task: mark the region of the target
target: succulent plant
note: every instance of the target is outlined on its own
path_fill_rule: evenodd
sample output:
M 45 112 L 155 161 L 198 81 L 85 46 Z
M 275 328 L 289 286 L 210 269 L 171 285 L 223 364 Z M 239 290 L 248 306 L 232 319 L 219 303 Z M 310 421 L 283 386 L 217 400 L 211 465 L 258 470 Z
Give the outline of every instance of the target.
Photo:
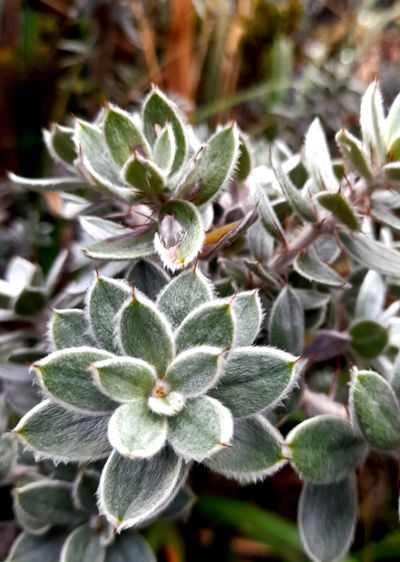
M 84 252 L 94 259 L 129 260 L 158 253 L 165 265 L 173 271 L 186 266 L 196 258 L 204 243 L 204 232 L 209 228 L 212 211 L 209 204 L 229 183 L 237 166 L 242 177 L 247 167 L 248 153 L 235 125 L 229 125 L 219 130 L 202 145 L 186 124 L 175 104 L 155 87 L 143 103 L 141 116 L 124 111 L 110 104 L 94 123 L 77 120 L 74 128 L 55 125 L 43 135 L 50 154 L 56 161 L 61 162 L 69 173 L 69 177 L 40 180 L 31 180 L 10 174 L 10 179 L 19 186 L 40 191 L 52 190 L 65 191 L 82 189 L 86 186 L 113 199 L 123 220 L 116 234 L 91 246 Z
M 98 510 L 92 517 L 106 528 L 121 531 L 153 521 L 176 503 L 190 469 L 195 462 L 243 484 L 260 480 L 289 464 L 303 482 L 298 511 L 298 526 L 305 551 L 314 562 L 333 562 L 344 557 L 352 541 L 358 514 L 357 481 L 369 467 L 365 460 L 371 451 L 395 461 L 400 448 L 400 310 L 399 195 L 399 96 L 385 117 L 378 84 L 370 85 L 361 103 L 360 124 L 362 140 L 343 128 L 335 137 L 342 158 L 335 159 L 318 118 L 310 125 L 301 154 L 293 154 L 282 141 L 268 148 L 262 141 L 247 160 L 245 142 L 234 127 L 223 128 L 201 149 L 173 105 L 156 89 L 145 100 L 141 120 L 110 105 L 93 124 L 77 122 L 74 129 L 55 126 L 45 135 L 50 151 L 70 168 L 71 178 L 36 182 L 36 189 L 79 187 L 79 198 L 69 200 L 84 229 L 96 242 L 88 247 L 88 256 L 119 262 L 103 265 L 91 284 L 76 277 L 75 298 L 60 299 L 47 330 L 50 349 L 41 347 L 41 355 L 33 359 L 33 371 L 44 399 L 27 413 L 7 392 L 16 371 L 2 364 L 0 374 L 6 403 L 21 417 L 13 433 L 40 458 L 81 466 L 81 471 L 99 471 Z M 15 435 L 4 433 L 4 474 L 18 472 L 19 458 L 15 456 Z M 195 266 L 169 278 L 156 263 L 141 259 L 155 252 L 172 272 L 196 260 Z M 19 294 L 8 300 L 8 313 L 14 320 Z M 236 167 L 236 181 L 222 191 Z M 14 177 L 15 182 L 28 186 L 29 180 Z M 25 283 L 23 290 L 30 290 L 36 283 Z M 211 224 L 219 227 L 206 233 Z
M 262 316 L 260 303 L 256 291 L 243 292 L 226 299 L 214 299 L 212 286 L 197 269 L 184 272 L 172 279 L 153 302 L 136 289 L 119 280 L 97 277 L 89 291 L 85 310 L 63 310 L 55 312 L 48 333 L 55 351 L 32 366 L 48 398 L 23 417 L 15 430 L 21 441 L 43 456 L 56 460 L 86 462 L 109 457 L 102 472 L 99 490 L 99 508 L 118 530 L 138 524 L 155 515 L 169 503 L 182 485 L 191 461 L 206 462 L 215 470 L 242 480 L 255 479 L 274 470 L 283 464 L 279 433 L 258 413 L 283 397 L 295 382 L 299 372 L 297 357 L 270 347 L 251 347 L 259 331 Z M 248 458 L 250 451 L 259 447 L 253 436 L 254 431 L 265 445 L 255 458 Z

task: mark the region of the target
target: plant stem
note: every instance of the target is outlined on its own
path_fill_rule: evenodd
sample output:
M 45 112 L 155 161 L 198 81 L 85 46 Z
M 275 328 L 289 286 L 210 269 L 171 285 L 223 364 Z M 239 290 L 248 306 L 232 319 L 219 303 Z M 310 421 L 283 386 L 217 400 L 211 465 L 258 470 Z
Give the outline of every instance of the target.
M 332 217 L 330 218 L 323 220 L 316 224 L 307 224 L 303 229 L 300 234 L 292 244 L 282 252 L 276 254 L 269 262 L 269 268 L 279 275 L 285 274 L 287 268 L 291 265 L 297 254 L 308 247 L 314 242 L 323 234 L 331 233 L 337 221 Z

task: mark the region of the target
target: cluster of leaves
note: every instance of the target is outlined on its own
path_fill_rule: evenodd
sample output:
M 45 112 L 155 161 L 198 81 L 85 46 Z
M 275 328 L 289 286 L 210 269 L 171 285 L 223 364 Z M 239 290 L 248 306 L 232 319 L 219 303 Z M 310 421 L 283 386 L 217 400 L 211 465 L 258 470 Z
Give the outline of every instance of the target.
M 138 533 L 127 532 L 116 536 L 112 527 L 98 514 L 96 502 L 96 491 L 99 479 L 99 474 L 95 467 L 80 469 L 74 467 L 64 474 L 41 475 L 32 473 L 27 475 L 24 482 L 18 484 L 15 491 L 14 508 L 18 522 L 24 530 L 15 542 L 9 554 L 8 560 L 30 560 L 34 561 L 49 560 L 59 560 L 64 562 L 76 560 L 92 560 L 110 562 L 136 559 L 145 562 L 155 562 L 154 554 L 144 538 Z
M 93 124 L 77 121 L 74 129 L 54 125 L 50 131 L 45 131 L 44 137 L 50 153 L 56 161 L 63 163 L 70 173 L 69 177 L 33 181 L 10 174 L 12 181 L 21 186 L 39 190 L 78 190 L 88 184 L 95 190 L 112 198 L 123 218 L 117 229 L 111 221 L 101 223 L 102 240 L 84 250 L 89 257 L 102 260 L 132 260 L 158 253 L 166 267 L 173 271 L 186 266 L 198 255 L 204 243 L 205 233 L 212 221 L 212 209 L 209 204 L 229 182 L 237 166 L 244 180 L 249 170 L 249 155 L 235 125 L 224 127 L 202 145 L 184 121 L 175 105 L 158 90 L 154 88 L 143 104 L 141 116 L 129 113 L 110 105 Z M 146 210 L 133 216 L 130 209 L 132 205 Z
M 68 200 L 81 212 L 81 226 L 95 241 L 84 251 L 87 257 L 108 262 L 80 292 L 52 314 L 47 332 L 48 353 L 35 357 L 31 374 L 45 398 L 23 415 L 12 433 L 2 437 L 4 479 L 15 473 L 16 439 L 42 459 L 82 466 L 67 483 L 55 474 L 17 488 L 15 511 L 22 527 L 41 536 L 22 535 L 11 551 L 10 562 L 21 560 L 31 541 L 43 541 L 59 532 L 47 528 L 58 520 L 41 507 L 48 486 L 73 506 L 58 524 L 68 526 L 57 544 L 65 561 L 70 548 L 82 550 L 81 560 L 107 559 L 110 549 L 142 547 L 142 540 L 126 529 L 149 524 L 179 498 L 193 462 L 241 483 L 259 481 L 289 464 L 304 482 L 298 512 L 299 531 L 306 552 L 314 562 L 332 562 L 343 557 L 351 545 L 357 518 L 357 471 L 372 450 L 396 458 L 400 447 L 400 360 L 399 311 L 400 254 L 398 250 L 400 165 L 400 95 L 385 116 L 378 83 L 370 84 L 362 100 L 360 118 L 361 139 L 344 128 L 335 135 L 341 157 L 333 161 L 319 119 L 310 125 L 301 154 L 294 154 L 282 142 L 267 148 L 261 144 L 252 151 L 234 126 L 223 127 L 202 145 L 169 99 L 155 88 L 144 101 L 141 118 L 110 105 L 93 124 L 77 121 L 74 129 L 55 126 L 44 134 L 51 155 L 64 164 L 69 176 L 35 181 L 11 175 L 17 185 L 41 191 L 73 189 L 79 193 Z M 1 292 L 12 317 L 44 295 L 36 314 L 54 297 L 30 263 L 14 261 Z M 83 516 L 75 497 L 84 473 L 89 476 L 82 489 L 91 491 L 91 513 Z M 24 264 L 23 281 L 13 282 L 18 264 Z M 124 532 L 109 544 L 110 529 Z M 170 277 L 160 269 L 159 260 L 173 273 Z M 344 386 L 335 372 L 341 367 Z M 92 501 L 97 488 L 97 508 Z
M 73 309 L 60 311 L 54 315 L 50 325 L 50 337 L 55 351 L 33 366 L 48 398 L 22 418 L 15 431 L 22 441 L 41 455 L 61 461 L 90 462 L 108 457 L 102 473 L 99 489 L 99 507 L 110 522 L 119 530 L 139 524 L 160 512 L 181 488 L 191 461 L 205 462 L 217 471 L 246 481 L 275 470 L 282 463 L 281 436 L 266 420 L 256 415 L 286 394 L 297 378 L 296 357 L 270 347 L 250 347 L 260 328 L 261 308 L 255 291 L 239 293 L 231 298 L 215 299 L 209 284 L 199 272 L 189 270 L 174 278 L 159 294 L 155 304 L 136 289 L 132 291 L 121 281 L 98 277 L 88 292 L 86 310 Z M 270 446 L 260 453 L 259 439 Z M 251 443 L 249 439 L 256 429 L 259 437 Z M 236 418 L 238 427 L 232 440 Z

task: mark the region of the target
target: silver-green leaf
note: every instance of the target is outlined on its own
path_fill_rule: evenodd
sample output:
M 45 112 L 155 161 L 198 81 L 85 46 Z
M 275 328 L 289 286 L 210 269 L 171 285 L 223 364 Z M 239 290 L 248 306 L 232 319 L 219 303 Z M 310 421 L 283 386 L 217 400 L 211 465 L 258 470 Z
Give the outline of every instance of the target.
M 94 342 L 87 333 L 86 319 L 83 311 L 78 309 L 65 309 L 61 310 L 54 310 L 49 327 L 49 336 L 54 350 L 58 350 L 85 345 L 86 346 L 93 346 Z
M 174 354 L 174 344 L 172 331 L 165 317 L 147 297 L 135 290 L 132 295 L 131 299 L 122 307 L 120 314 L 117 320 L 117 340 L 124 354 L 144 360 L 155 366 L 158 373 L 165 373 L 167 366 Z
M 83 517 L 76 509 L 73 502 L 72 489 L 72 484 L 67 482 L 61 481 L 44 479 L 37 482 L 30 483 L 16 489 L 17 500 L 22 509 L 31 517 L 33 517 L 45 524 L 62 525 L 79 521 Z
M 96 384 L 102 393 L 119 402 L 127 402 L 139 399 L 143 399 L 150 394 L 156 380 L 156 373 L 154 367 L 148 363 L 140 359 L 128 357 L 119 357 L 96 362 L 90 367 Z
M 66 540 L 61 551 L 60 562 L 104 562 L 106 553 L 105 548 L 101 543 L 101 539 L 99 534 L 95 529 L 91 528 L 89 524 L 86 523 L 73 530 Z
M 211 393 L 214 396 L 230 409 L 234 417 L 242 417 L 257 413 L 281 398 L 295 381 L 298 374 L 297 369 L 301 370 L 300 365 L 296 365 L 297 358 L 283 351 L 270 347 L 244 347 L 235 349 L 229 354 L 223 375 L 220 379 L 218 385 Z
M 229 444 L 233 431 L 233 420 L 230 411 L 217 400 L 208 396 L 202 396 L 188 400 L 182 411 L 177 415 L 169 419 L 168 439 L 171 444 L 177 453 L 188 459 L 193 459 L 199 461 L 209 457 Z
M 171 280 L 160 293 L 157 298 L 157 305 L 160 311 L 167 317 L 173 328 L 177 328 L 191 311 L 199 306 L 211 300 L 213 293 L 211 284 L 207 279 L 200 271 L 198 267 L 183 272 Z
M 14 435 L 8 434 L 10 433 L 6 433 L 0 436 L 0 482 L 5 480 L 8 476 L 17 457 L 17 442 Z
M 158 415 L 152 412 L 148 406 L 146 400 L 142 399 L 119 406 L 109 421 L 108 435 L 111 445 L 122 455 L 126 458 L 146 458 L 151 457 L 157 453 L 164 445 L 167 437 L 167 421 L 166 417 Z
M 309 128 L 305 138 L 305 162 L 309 172 L 318 191 L 328 190 L 333 192 L 338 191 L 339 183 L 334 173 L 331 159 L 324 132 L 319 119 L 315 119 Z
M 89 365 L 100 360 L 113 356 L 108 352 L 89 347 L 77 347 L 56 351 L 33 365 L 43 386 L 49 394 L 67 408 L 69 407 L 87 413 L 106 413 L 114 410 L 115 403 L 99 391 L 93 383 Z
M 158 228 L 158 233 L 155 234 L 154 241 L 155 248 L 165 266 L 172 271 L 183 268 L 192 262 L 196 257 L 203 246 L 205 234 L 201 215 L 195 206 L 187 201 L 179 200 L 170 201 L 161 207 Z
M 203 394 L 217 383 L 219 377 L 222 371 L 222 349 L 208 346 L 201 346 L 188 349 L 177 356 L 167 369 L 165 381 L 172 391 L 180 392 L 186 397 L 192 398 Z
M 283 437 L 279 433 L 262 415 L 257 415 L 234 420 L 234 433 L 229 448 L 225 448 L 215 454 L 206 461 L 206 465 L 214 471 L 242 483 L 252 483 L 262 479 L 276 472 L 287 462 L 283 457 L 282 448 Z
M 171 501 L 181 485 L 185 467 L 182 459 L 173 452 L 171 448 L 165 447 L 151 459 L 126 459 L 116 452 L 111 455 L 102 472 L 99 491 L 99 507 L 110 522 L 120 531 L 144 522 L 160 511 Z
M 315 483 L 327 483 L 336 482 L 347 476 L 351 472 L 363 461 L 366 451 L 366 446 L 362 438 L 356 434 L 349 422 L 344 419 L 330 415 L 320 415 L 307 420 L 296 426 L 287 437 L 287 447 L 292 464 L 302 477 Z
M 383 274 L 395 277 L 400 277 L 400 252 L 368 237 L 365 235 L 357 233 L 350 235 L 342 231 L 339 236 L 345 250 L 353 260 L 368 268 Z
M 293 265 L 295 271 L 308 280 L 313 281 L 332 287 L 347 287 L 348 285 L 344 279 L 334 270 L 323 262 L 318 256 L 316 252 L 313 248 L 309 248 L 308 250 L 298 254 Z
M 104 131 L 105 139 L 111 154 L 118 167 L 122 167 L 134 151 L 140 150 L 146 156 L 150 154 L 150 149 L 144 136 L 135 123 L 130 114 L 111 104 L 108 108 L 104 121 Z
M 349 549 L 353 538 L 357 515 L 357 492 L 355 479 L 353 475 L 334 483 L 326 484 L 318 484 L 306 482 L 303 487 L 300 499 L 298 517 L 298 525 L 302 542 L 307 553 L 313 562 L 335 562 L 342 559 Z
M 275 301 L 271 310 L 269 320 L 269 342 L 274 346 L 289 352 L 295 355 L 299 355 L 303 352 L 305 328 L 304 311 L 299 299 L 294 290 L 289 287 L 284 287 Z
M 371 371 L 359 371 L 354 374 L 351 386 L 351 396 L 350 401 L 351 407 L 358 425 L 365 438 L 370 445 L 378 449 L 387 450 L 392 450 L 397 448 L 400 444 L 400 407 L 395 394 L 388 382 L 380 375 Z
M 111 260 L 122 261 L 135 259 L 149 256 L 155 253 L 154 242 L 154 237 L 155 229 L 153 228 L 141 233 L 136 233 L 132 230 L 132 236 L 127 237 L 123 235 L 100 240 L 92 244 L 84 250 L 86 256 L 93 259 L 104 260 Z
M 176 335 L 176 342 L 177 350 L 180 351 L 196 346 L 207 345 L 225 348 L 230 348 L 234 340 L 234 332 L 235 328 L 232 304 L 226 300 L 215 300 L 211 302 L 203 304 L 192 311 L 185 319 L 178 329 Z
M 234 345 L 235 347 L 252 345 L 260 330 L 263 316 L 261 303 L 259 295 L 257 291 L 247 291 L 236 294 L 232 302 L 233 311 L 235 320 L 235 334 Z
M 107 548 L 105 562 L 157 562 L 154 554 L 149 545 L 143 537 L 137 533 L 122 533 L 121 535 L 117 536 L 113 543 Z
M 42 402 L 27 413 L 20 421 L 14 430 L 20 440 L 28 447 L 44 457 L 49 457 L 56 461 L 65 461 L 82 462 L 96 460 L 106 457 L 111 449 L 107 436 L 107 429 L 109 417 L 83 415 L 68 411 L 58 405 L 46 400 Z
M 235 126 L 228 126 L 214 134 L 200 150 L 192 163 L 192 169 L 184 180 L 183 184 L 178 188 L 178 195 L 184 197 L 190 195 L 196 205 L 200 206 L 206 203 L 228 184 L 232 177 L 239 155 L 239 150 L 240 142 L 238 130 Z
M 124 303 L 128 300 L 130 293 L 129 285 L 120 280 L 116 280 L 100 276 L 96 276 L 95 280 L 88 292 L 87 298 L 88 316 L 90 330 L 94 337 L 100 348 L 112 352 L 118 352 L 115 343 L 115 318 Z
M 143 115 L 144 132 L 151 145 L 155 145 L 157 138 L 157 127 L 163 128 L 169 123 L 171 127 L 175 138 L 176 151 L 172 167 L 172 171 L 177 172 L 182 166 L 186 158 L 188 146 L 185 130 L 184 122 L 176 105 L 170 100 L 157 88 L 153 88 L 143 105 Z

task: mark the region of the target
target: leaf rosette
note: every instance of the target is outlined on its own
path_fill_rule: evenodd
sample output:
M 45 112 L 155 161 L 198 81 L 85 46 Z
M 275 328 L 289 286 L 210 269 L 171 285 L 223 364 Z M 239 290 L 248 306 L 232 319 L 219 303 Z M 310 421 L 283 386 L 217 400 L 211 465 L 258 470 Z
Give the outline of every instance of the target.
M 243 292 L 228 298 L 215 298 L 209 281 L 196 269 L 183 272 L 162 289 L 155 302 L 122 281 L 97 276 L 89 291 L 85 310 L 57 310 L 50 323 L 49 336 L 55 351 L 32 366 L 48 398 L 24 416 L 15 430 L 22 441 L 43 456 L 64 461 L 86 462 L 108 458 L 101 475 L 99 491 L 99 504 L 102 512 L 119 529 L 139 524 L 160 512 L 182 487 L 190 461 L 207 462 L 214 470 L 243 481 L 254 480 L 278 469 L 285 461 L 282 455 L 280 434 L 260 414 L 265 408 L 280 400 L 296 382 L 301 365 L 295 356 L 271 347 L 252 347 L 263 318 L 257 291 Z M 260 454 L 257 440 L 252 437 L 255 431 L 267 448 Z

